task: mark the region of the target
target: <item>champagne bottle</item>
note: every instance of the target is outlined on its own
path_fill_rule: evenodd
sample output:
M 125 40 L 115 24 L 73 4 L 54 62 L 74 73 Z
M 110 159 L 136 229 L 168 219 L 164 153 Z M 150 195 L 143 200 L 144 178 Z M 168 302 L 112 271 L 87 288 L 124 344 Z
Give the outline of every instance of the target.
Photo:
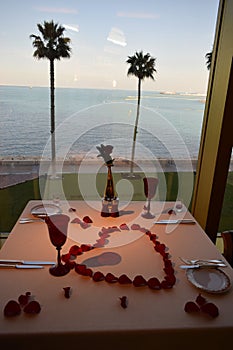
M 114 188 L 113 178 L 111 168 L 112 165 L 108 165 L 108 168 L 107 181 L 105 190 L 104 199 L 108 201 L 112 200 L 116 198 Z

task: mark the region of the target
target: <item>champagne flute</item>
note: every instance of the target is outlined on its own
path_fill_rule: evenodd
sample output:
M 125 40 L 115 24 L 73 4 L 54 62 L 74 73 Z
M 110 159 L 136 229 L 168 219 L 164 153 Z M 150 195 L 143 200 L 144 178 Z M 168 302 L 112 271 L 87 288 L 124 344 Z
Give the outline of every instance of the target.
M 58 253 L 57 254 L 57 264 L 49 269 L 50 273 L 54 276 L 63 276 L 67 274 L 70 270 L 70 268 L 66 265 L 62 264 L 61 260 L 61 256 L 60 254 L 61 248 L 65 243 L 67 238 L 67 234 L 68 224 L 70 219 L 69 216 L 62 214 L 55 214 L 57 215 L 45 216 L 45 223 L 47 224 L 50 240 L 52 244 L 56 247 Z
M 144 206 L 144 209 L 147 211 L 141 214 L 143 215 L 140 215 L 144 218 L 151 219 L 155 217 L 150 211 L 150 207 L 151 199 L 155 196 L 159 180 L 157 179 L 159 178 L 149 177 L 145 177 L 143 178 L 144 188 L 144 192 L 147 199 L 147 206 Z

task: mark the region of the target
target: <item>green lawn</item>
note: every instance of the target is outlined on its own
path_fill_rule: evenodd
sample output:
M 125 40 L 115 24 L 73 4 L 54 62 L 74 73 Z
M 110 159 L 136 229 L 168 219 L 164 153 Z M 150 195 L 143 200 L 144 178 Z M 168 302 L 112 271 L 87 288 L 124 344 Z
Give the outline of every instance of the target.
M 39 187 L 39 180 L 35 179 L 24 183 L 8 187 L 8 188 L 0 190 L 0 201 L 1 205 L 0 214 L 0 232 L 10 232 L 22 211 L 29 200 L 37 199 L 41 199 Z M 103 195 L 106 182 L 106 173 L 100 173 L 96 174 L 80 174 L 79 179 L 77 174 L 64 174 L 63 177 L 62 183 L 65 195 L 68 200 L 84 200 L 82 193 L 85 193 L 85 198 L 94 199 L 99 198 L 92 190 L 92 186 L 96 187 L 100 198 Z M 222 215 L 220 223 L 219 232 L 229 229 L 233 229 L 233 173 L 229 173 L 229 180 L 227 184 L 225 197 L 223 207 Z M 179 178 L 177 172 L 168 172 L 166 173 L 157 174 L 159 178 L 161 175 L 161 183 L 163 180 L 162 178 L 165 174 L 166 188 L 167 186 L 166 200 L 171 201 L 175 200 L 177 196 L 178 181 L 182 181 L 183 185 L 190 176 L 188 172 L 179 173 Z M 133 194 L 132 200 L 145 200 L 142 178 L 137 180 L 130 180 Z M 120 173 L 114 173 L 114 180 L 116 184 L 122 178 Z M 44 188 L 45 178 L 40 178 L 40 187 Z M 78 184 L 78 180 L 82 183 L 82 191 L 80 191 Z M 124 199 L 124 193 L 122 193 L 119 200 Z M 128 181 L 125 180 L 125 186 L 129 185 Z

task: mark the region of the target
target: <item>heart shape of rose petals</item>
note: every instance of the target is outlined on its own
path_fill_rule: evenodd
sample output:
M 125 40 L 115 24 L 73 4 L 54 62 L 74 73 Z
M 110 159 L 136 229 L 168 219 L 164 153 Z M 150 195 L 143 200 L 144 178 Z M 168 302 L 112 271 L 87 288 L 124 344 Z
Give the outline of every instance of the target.
M 169 258 L 169 255 L 167 251 L 168 248 L 162 243 L 157 240 L 157 236 L 153 233 L 145 228 L 142 227 L 138 224 L 134 224 L 131 226 L 131 230 L 138 230 L 146 235 L 154 245 L 154 250 L 162 256 L 164 264 L 164 269 L 165 274 L 164 279 L 160 282 L 155 276 L 147 280 L 141 275 L 137 275 L 131 280 L 124 272 L 120 277 L 116 276 L 110 272 L 105 275 L 100 271 L 95 272 L 84 264 L 75 263 L 74 259 L 78 256 L 92 249 L 96 249 L 105 245 L 106 238 L 113 232 L 120 231 L 128 230 L 130 229 L 125 223 L 118 226 L 120 227 L 114 226 L 107 228 L 103 227 L 99 233 L 100 239 L 93 245 L 82 244 L 81 246 L 73 245 L 67 254 L 63 254 L 62 257 L 63 262 L 69 266 L 70 270 L 74 269 L 79 275 L 86 276 L 92 278 L 94 282 L 105 281 L 109 283 L 118 283 L 122 285 L 129 285 L 131 284 L 135 287 L 141 287 L 146 286 L 153 290 L 165 289 L 169 289 L 173 287 L 176 282 L 175 271 L 174 271 L 172 262 Z

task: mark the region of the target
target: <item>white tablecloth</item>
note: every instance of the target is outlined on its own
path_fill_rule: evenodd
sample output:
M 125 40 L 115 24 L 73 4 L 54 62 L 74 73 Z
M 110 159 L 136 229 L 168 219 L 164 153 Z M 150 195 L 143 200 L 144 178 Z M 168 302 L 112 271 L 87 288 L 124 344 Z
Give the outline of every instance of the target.
M 154 220 L 142 219 L 141 214 L 144 202 L 120 203 L 120 218 L 104 218 L 100 216 L 101 203 L 72 201 L 61 203 L 62 211 L 71 217 L 68 230 L 68 238 L 62 250 L 64 254 L 68 252 L 70 247 L 75 244 L 86 243 L 94 244 L 99 238 L 101 227 L 120 226 L 123 222 L 130 226 L 134 223 L 146 228 L 157 235 L 159 241 L 167 246 L 175 269 L 176 283 L 172 289 L 155 291 L 145 287 L 135 287 L 131 285 L 110 284 L 104 281 L 95 283 L 91 278 L 78 275 L 74 270 L 64 277 L 53 277 L 49 272 L 47 267 L 41 270 L 1 269 L 1 294 L 0 339 L 1 349 L 12 346 L 18 349 L 64 349 L 68 348 L 101 349 L 169 349 L 173 348 L 186 349 L 229 349 L 233 327 L 233 294 L 232 289 L 224 294 L 212 294 L 200 291 L 188 281 L 183 270 L 178 267 L 181 263 L 179 257 L 202 258 L 223 258 L 219 252 L 198 224 L 192 225 L 154 225 L 153 222 L 159 218 L 172 218 L 167 213 L 159 215 L 165 207 L 172 207 L 173 203 L 154 202 L 151 209 L 157 214 Z M 118 276 L 124 273 L 131 278 L 141 273 L 146 279 L 155 276 L 162 280 L 164 275 L 162 258 L 154 249 L 153 245 L 146 235 L 131 230 L 112 233 L 108 239 L 109 244 L 103 248 L 98 248 L 79 256 L 76 261 L 81 263 L 87 260 L 92 264 L 96 257 L 108 251 L 121 260 L 115 265 L 90 267 L 95 271 L 110 272 Z M 9 258 L 29 260 L 56 260 L 56 250 L 50 241 L 46 224 L 42 222 L 23 224 L 17 222 L 10 235 L 0 252 L 0 259 Z M 17 299 L 19 295 L 30 291 L 41 304 L 41 312 L 37 315 L 21 315 L 10 318 L 3 317 L 3 308 L 10 299 Z M 194 300 L 200 292 L 205 297 L 218 306 L 220 313 L 217 318 L 212 319 L 204 315 L 195 315 L 184 313 L 184 306 L 187 301 Z M 75 217 L 83 218 L 86 214 L 94 220 L 90 228 L 84 229 L 79 225 L 71 222 Z M 31 200 L 22 212 L 22 217 L 30 216 L 30 209 L 40 202 Z M 121 308 L 119 297 L 127 296 L 129 303 L 126 309 Z M 69 285 L 72 289 L 71 297 L 66 300 L 62 289 Z M 223 269 L 232 280 L 233 271 L 230 266 Z M 69 212 L 70 207 L 75 208 L 77 212 Z M 193 218 L 188 211 L 184 217 Z M 174 217 L 182 217 L 184 212 Z

